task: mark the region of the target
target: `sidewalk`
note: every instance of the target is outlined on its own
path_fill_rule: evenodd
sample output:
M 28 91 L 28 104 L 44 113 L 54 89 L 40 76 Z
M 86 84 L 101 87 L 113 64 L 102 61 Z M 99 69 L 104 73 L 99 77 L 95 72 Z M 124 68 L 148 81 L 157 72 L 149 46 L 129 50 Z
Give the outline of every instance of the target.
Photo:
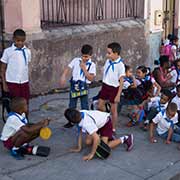
M 117 134 L 119 136 L 125 133 L 134 133 L 135 143 L 134 149 L 130 152 L 126 152 L 123 145 L 112 151 L 112 155 L 106 160 L 93 159 L 92 161 L 87 162 L 83 162 L 82 158 L 83 154 L 87 153 L 88 149 L 86 148 L 80 153 L 76 154 L 70 153 L 67 150 L 76 144 L 76 128 L 69 129 L 65 129 L 62 127 L 66 122 L 66 121 L 63 115 L 64 111 L 68 106 L 68 93 L 59 93 L 61 94 L 56 94 L 44 96 L 40 96 L 36 98 L 31 99 L 30 104 L 30 121 L 35 122 L 47 117 L 55 119 L 49 126 L 52 130 L 52 136 L 47 142 L 40 139 L 33 142 L 35 144 L 45 145 L 51 147 L 51 155 L 47 158 L 35 156 L 26 156 L 25 160 L 19 161 L 16 160 L 11 157 L 0 142 L 0 180 L 19 180 L 23 179 L 28 180 L 90 180 L 161 180 L 167 180 L 179 173 L 180 173 L 180 151 L 177 150 L 177 144 L 173 143 L 171 145 L 167 145 L 160 139 L 158 139 L 158 143 L 152 145 L 148 140 L 148 133 L 141 130 L 137 127 L 128 128 L 124 126 L 127 122 L 127 117 L 120 115 L 119 120 Z M 98 93 L 99 88 L 94 88 L 90 90 L 90 98 Z M 0 123 L 0 130 L 2 130 L 3 123 Z

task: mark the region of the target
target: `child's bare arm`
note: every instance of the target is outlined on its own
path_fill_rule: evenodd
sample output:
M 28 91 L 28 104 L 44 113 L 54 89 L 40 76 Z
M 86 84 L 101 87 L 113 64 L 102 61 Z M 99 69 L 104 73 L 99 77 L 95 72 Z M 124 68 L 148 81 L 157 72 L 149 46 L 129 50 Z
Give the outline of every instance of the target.
M 95 75 L 91 73 L 90 74 L 86 68 L 86 64 L 82 61 L 81 60 L 80 66 L 83 71 L 85 76 L 89 81 L 93 81 L 95 77 Z
M 21 127 L 21 129 L 28 133 L 32 133 L 38 131 L 43 127 L 47 126 L 48 125 L 50 120 L 48 119 L 44 119 L 46 120 L 43 120 L 35 124 L 31 125 L 26 125 Z
M 119 87 L 118 92 L 114 100 L 115 104 L 116 103 L 120 102 L 120 98 L 123 87 L 124 82 L 124 78 L 122 75 L 119 80 Z
M 98 146 L 100 139 L 99 135 L 95 132 L 90 136 L 92 136 L 93 142 L 92 148 L 90 153 L 87 155 L 83 157 L 83 160 L 87 161 L 92 159 L 94 156 L 96 152 L 96 150 Z
M 65 86 L 66 82 L 69 77 L 71 70 L 71 68 L 70 67 L 66 67 L 65 70 L 64 69 L 62 76 L 61 74 L 60 82 L 60 86 L 63 87 Z
M 154 136 L 154 129 L 155 123 L 153 122 L 151 123 L 150 124 L 150 128 L 149 133 L 150 131 L 150 142 L 152 143 L 156 143 L 157 141 Z
M 76 148 L 72 148 L 71 147 L 70 152 L 80 152 L 82 149 L 82 130 L 81 130 L 78 137 L 78 146 Z
M 7 83 L 6 85 L 6 80 L 5 76 L 7 67 L 7 64 L 1 62 L 1 70 L 0 68 L 2 82 L 3 88 L 4 91 L 6 92 L 10 91 L 8 89 Z
M 168 144 L 172 143 L 171 142 L 171 140 L 173 132 L 173 128 L 171 126 L 168 131 L 168 136 L 165 143 Z

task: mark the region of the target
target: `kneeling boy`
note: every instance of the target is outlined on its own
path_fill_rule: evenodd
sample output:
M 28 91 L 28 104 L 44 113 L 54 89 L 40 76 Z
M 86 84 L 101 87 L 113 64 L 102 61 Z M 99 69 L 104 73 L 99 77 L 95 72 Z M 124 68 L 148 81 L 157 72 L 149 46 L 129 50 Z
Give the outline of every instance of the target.
M 75 109 L 69 108 L 70 109 L 66 109 L 64 114 L 67 120 L 72 123 L 76 124 L 80 127 L 80 131 L 78 139 L 78 146 L 77 148 L 72 150 L 72 152 L 80 152 L 82 148 L 82 132 L 83 132 L 87 133 L 86 138 L 86 144 L 88 145 L 92 145 L 92 147 L 91 152 L 87 155 L 83 157 L 83 160 L 91 160 L 94 156 L 96 152 L 96 150 L 100 141 L 100 137 L 110 148 L 114 148 L 120 144 L 126 143 L 127 147 L 127 151 L 131 150 L 133 146 L 133 135 L 128 135 L 123 136 L 118 139 L 113 139 L 113 134 L 111 118 L 110 119 L 109 113 L 99 111 L 95 110 L 83 110 L 79 111 Z

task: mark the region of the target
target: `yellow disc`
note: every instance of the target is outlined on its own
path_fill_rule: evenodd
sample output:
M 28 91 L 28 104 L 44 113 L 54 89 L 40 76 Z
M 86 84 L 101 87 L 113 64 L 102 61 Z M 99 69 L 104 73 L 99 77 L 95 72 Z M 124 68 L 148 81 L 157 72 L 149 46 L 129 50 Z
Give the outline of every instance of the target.
M 50 128 L 46 127 L 42 128 L 41 127 L 40 133 L 40 137 L 45 140 L 49 139 L 50 138 L 52 133 Z

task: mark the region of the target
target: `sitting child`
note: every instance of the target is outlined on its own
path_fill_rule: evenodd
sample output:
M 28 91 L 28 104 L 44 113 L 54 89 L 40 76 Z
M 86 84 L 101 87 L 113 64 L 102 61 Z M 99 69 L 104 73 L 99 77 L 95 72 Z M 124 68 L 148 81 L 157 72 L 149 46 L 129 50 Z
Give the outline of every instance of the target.
M 109 115 L 109 113 L 98 111 L 83 110 L 79 111 L 75 109 L 69 108 L 70 109 L 66 109 L 64 114 L 67 120 L 71 122 L 72 123 L 77 124 L 80 128 L 80 132 L 78 138 L 78 146 L 76 149 L 72 149 L 72 152 L 80 152 L 82 148 L 82 132 L 87 133 L 86 136 L 86 144 L 88 145 L 92 145 L 92 147 L 91 152 L 87 155 L 83 157 L 83 160 L 90 160 L 94 157 L 99 143 L 101 138 L 110 148 L 114 148 L 120 144 L 126 144 L 127 146 L 127 151 L 131 150 L 133 146 L 133 136 L 132 134 L 127 136 L 126 135 L 114 140 L 113 139 L 112 134 L 113 136 L 113 131 L 111 119 Z
M 46 119 L 41 121 L 38 123 L 31 125 L 29 125 L 27 120 L 24 116 L 28 109 L 27 107 L 27 103 L 25 99 L 21 97 L 16 97 L 12 99 L 11 104 L 11 108 L 12 112 L 10 113 L 4 126 L 2 132 L 1 139 L 4 145 L 4 147 L 10 150 L 11 155 L 17 159 L 23 159 L 24 157 L 21 147 L 26 145 L 30 142 L 38 137 L 40 133 L 41 128 L 46 126 L 48 125 L 50 120 Z
M 178 122 L 180 122 L 180 83 L 178 86 L 177 84 L 176 90 L 177 94 L 172 100 L 172 102 L 176 103 L 177 107 L 178 117 Z
M 147 130 L 149 124 L 152 120 L 159 112 L 163 111 L 167 108 L 168 104 L 168 103 L 172 97 L 172 94 L 170 90 L 166 89 L 162 91 L 161 97 L 157 96 L 155 97 L 149 98 L 149 101 L 147 105 L 146 118 L 146 120 L 144 122 L 144 130 Z
M 177 105 L 174 103 L 169 103 L 165 111 L 162 111 L 157 114 L 155 118 L 152 119 L 152 123 L 150 125 L 150 142 L 153 143 L 157 142 L 157 141 L 154 136 L 154 126 L 157 125 L 157 132 L 159 136 L 165 139 L 166 139 L 166 144 L 170 144 L 171 142 L 171 140 L 175 142 L 180 142 L 180 133 L 179 128 L 174 130 L 174 123 L 175 125 L 178 121 L 177 120 Z

